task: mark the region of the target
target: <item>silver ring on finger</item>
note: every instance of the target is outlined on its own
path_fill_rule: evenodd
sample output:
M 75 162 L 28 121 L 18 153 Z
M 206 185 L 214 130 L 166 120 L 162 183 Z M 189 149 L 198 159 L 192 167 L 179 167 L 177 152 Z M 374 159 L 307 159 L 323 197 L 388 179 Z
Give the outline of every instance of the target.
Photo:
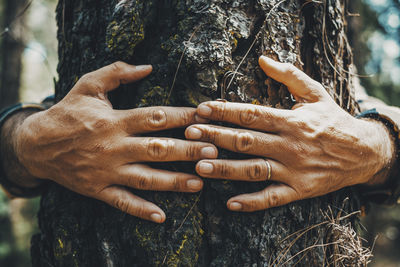
M 267 167 L 267 172 L 268 170 L 267 177 L 266 181 L 269 181 L 271 179 L 272 173 L 272 167 L 268 160 L 269 159 L 264 159 L 266 163 Z

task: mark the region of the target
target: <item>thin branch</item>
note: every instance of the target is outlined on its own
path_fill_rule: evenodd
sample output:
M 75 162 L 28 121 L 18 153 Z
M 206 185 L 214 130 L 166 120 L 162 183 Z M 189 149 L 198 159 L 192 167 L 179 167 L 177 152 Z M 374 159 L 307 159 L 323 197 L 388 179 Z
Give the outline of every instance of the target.
M 181 64 L 183 60 L 184 55 L 187 49 L 187 47 L 184 43 L 184 49 L 182 53 L 176 70 L 173 81 L 171 87 L 170 91 L 167 98 L 164 103 L 165 106 L 169 101 L 175 85 Z M 199 30 L 202 25 L 202 24 L 197 26 L 191 35 L 188 41 L 189 44 L 193 38 L 198 30 Z
M 190 209 L 183 220 L 179 227 L 175 230 L 174 234 L 178 232 L 182 227 L 183 225 L 186 221 L 191 212 L 196 205 L 200 199 L 202 192 L 202 190 L 199 195 L 197 197 L 195 201 Z

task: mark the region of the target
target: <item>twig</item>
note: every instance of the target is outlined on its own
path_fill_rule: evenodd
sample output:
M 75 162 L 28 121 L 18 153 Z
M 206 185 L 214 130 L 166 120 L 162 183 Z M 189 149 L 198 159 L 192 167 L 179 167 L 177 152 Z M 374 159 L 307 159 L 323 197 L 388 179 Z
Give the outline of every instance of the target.
M 171 87 L 170 91 L 167 98 L 164 103 L 165 106 L 169 101 L 175 85 L 181 64 L 183 60 L 184 55 L 187 49 L 187 47 L 188 46 L 184 45 L 184 49 L 182 53 L 176 70 L 173 81 Z M 195 35 L 198 30 L 199 30 L 202 25 L 203 24 L 201 24 L 197 26 L 191 35 L 188 41 L 188 43 L 190 43 L 192 39 Z
M 175 230 L 174 234 L 176 234 L 183 226 L 183 225 L 186 221 L 191 212 L 196 205 L 200 199 L 202 192 L 200 192 L 192 206 L 186 215 L 179 227 Z

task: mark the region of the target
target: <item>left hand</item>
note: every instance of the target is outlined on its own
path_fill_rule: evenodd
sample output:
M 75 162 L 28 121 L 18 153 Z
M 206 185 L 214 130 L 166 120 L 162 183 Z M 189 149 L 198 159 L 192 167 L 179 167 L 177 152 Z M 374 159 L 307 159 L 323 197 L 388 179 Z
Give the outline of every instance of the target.
M 339 107 L 320 84 L 292 65 L 277 62 L 262 56 L 259 63 L 262 69 L 272 78 L 286 85 L 298 103 L 290 110 L 285 110 L 248 104 L 226 103 L 213 101 L 200 104 L 197 110 L 197 114 L 207 119 L 232 123 L 247 129 L 238 129 L 202 124 L 192 125 L 186 129 L 186 138 L 210 142 L 224 149 L 257 156 L 250 160 L 201 160 L 196 166 L 197 173 L 203 177 L 256 182 L 267 180 L 268 172 L 267 160 L 271 166 L 271 181 L 275 182 L 260 192 L 236 196 L 228 200 L 227 207 L 235 211 L 250 211 L 261 210 L 286 204 L 297 200 L 319 196 L 356 184 L 373 184 L 382 183 L 385 177 L 379 177 L 380 171 L 389 166 L 394 154 L 394 146 L 390 134 L 384 125 L 377 121 L 356 119 Z

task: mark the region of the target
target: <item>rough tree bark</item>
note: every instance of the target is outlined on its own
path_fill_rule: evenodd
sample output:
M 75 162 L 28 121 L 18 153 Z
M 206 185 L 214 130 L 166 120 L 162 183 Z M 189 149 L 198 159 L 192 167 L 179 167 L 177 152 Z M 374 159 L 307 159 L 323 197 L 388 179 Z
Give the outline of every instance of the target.
M 289 108 L 293 105 L 292 98 L 285 87 L 267 78 L 257 66 L 257 59 L 262 53 L 284 62 L 293 63 L 324 84 L 334 99 L 349 112 L 354 112 L 356 106 L 350 93 L 350 76 L 348 70 L 352 60 L 345 33 L 345 21 L 346 9 L 344 0 L 309 1 L 295 0 L 280 1 L 254 0 L 121 0 L 60 0 L 57 10 L 59 49 L 59 79 L 55 95 L 59 101 L 83 74 L 117 60 L 138 64 L 153 63 L 154 71 L 150 77 L 140 83 L 124 86 L 110 96 L 114 107 L 120 109 L 156 105 L 195 106 L 202 101 L 221 98 L 233 101 L 269 105 L 279 108 Z M 32 239 L 33 266 L 278 266 L 282 265 L 321 266 L 329 261 L 332 251 L 322 244 L 338 240 L 338 235 L 326 224 L 313 228 L 302 235 L 296 234 L 286 238 L 291 234 L 327 220 L 323 213 L 332 208 L 332 216 L 336 217 L 342 208 L 344 214 L 359 209 L 356 192 L 349 189 L 324 197 L 298 202 L 279 208 L 248 214 L 233 213 L 227 210 L 225 205 L 227 198 L 239 193 L 256 191 L 266 187 L 265 183 L 250 184 L 239 182 L 206 181 L 204 190 L 198 194 L 134 192 L 158 204 L 167 212 L 167 223 L 158 225 L 129 216 L 98 201 L 85 198 L 55 185 L 51 186 L 42 199 L 39 219 L 41 232 Z M 193 172 L 193 164 L 158 164 L 159 167 L 189 172 Z M 165 135 L 183 138 L 183 130 L 161 133 Z M 222 157 L 245 157 L 221 151 Z M 343 205 L 346 196 L 351 199 Z

